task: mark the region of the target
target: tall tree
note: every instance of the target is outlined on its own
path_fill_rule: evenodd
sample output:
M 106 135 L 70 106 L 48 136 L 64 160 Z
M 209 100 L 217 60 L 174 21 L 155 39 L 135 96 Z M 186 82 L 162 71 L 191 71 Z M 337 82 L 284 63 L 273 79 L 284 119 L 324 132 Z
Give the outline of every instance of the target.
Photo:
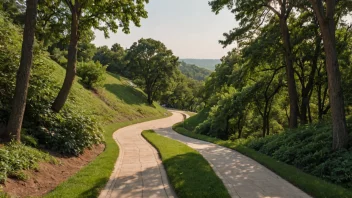
M 78 43 L 81 35 L 86 31 L 88 31 L 93 28 L 104 31 L 104 34 L 107 38 L 109 30 L 116 32 L 120 26 L 125 33 L 129 33 L 129 26 L 131 20 L 136 26 L 140 26 L 140 18 L 147 18 L 147 13 L 144 8 L 144 3 L 148 3 L 150 0 L 137 0 L 139 1 L 129 0 L 122 1 L 116 0 L 104 0 L 100 1 L 90 0 L 63 0 L 69 11 L 71 19 L 70 40 L 68 51 L 68 60 L 64 82 L 52 106 L 52 109 L 57 112 L 61 110 L 66 101 L 75 78 L 77 57 Z
M 146 92 L 148 96 L 148 103 L 152 104 L 155 99 L 160 93 L 161 91 L 165 90 L 168 86 L 169 81 L 173 76 L 179 64 L 178 57 L 174 56 L 172 51 L 167 49 L 165 45 L 159 41 L 151 39 L 140 39 L 139 41 L 134 43 L 127 52 L 126 59 L 128 61 L 127 68 L 129 76 L 135 80 L 137 84 L 143 87 Z
M 297 119 L 299 114 L 298 100 L 298 96 L 294 74 L 294 56 L 292 52 L 292 47 L 289 28 L 288 27 L 287 21 L 295 5 L 300 1 L 294 0 L 239 0 L 235 1 L 229 0 L 213 0 L 209 3 L 215 13 L 219 13 L 225 6 L 232 10 L 233 13 L 236 13 L 236 19 L 240 21 L 240 27 L 235 29 L 228 34 L 224 34 L 227 40 L 220 42 L 225 46 L 229 45 L 235 40 L 247 40 L 256 35 L 256 30 L 272 16 L 277 17 L 279 21 L 282 42 L 283 44 L 288 88 L 290 105 L 290 119 L 289 126 L 293 128 L 297 127 L 298 123 Z
M 336 30 L 335 17 L 335 12 L 338 0 L 309 0 L 311 3 L 315 14 L 318 20 L 321 32 L 323 39 L 324 47 L 326 58 L 326 69 L 328 77 L 328 81 L 330 102 L 332 116 L 333 130 L 333 150 L 346 147 L 348 144 L 348 135 L 345 115 L 344 102 L 343 94 L 341 84 L 341 77 L 338 60 L 336 46 L 336 39 L 335 34 Z
M 3 134 L 6 141 L 9 141 L 14 139 L 18 142 L 20 142 L 21 131 L 22 123 L 26 105 L 27 95 L 29 83 L 30 76 L 30 72 L 33 60 L 33 47 L 34 43 L 36 22 L 37 12 L 37 6 L 38 0 L 26 0 L 26 10 L 25 25 L 23 34 L 23 38 L 21 56 L 20 65 L 17 74 L 16 81 L 16 85 L 12 108 L 7 127 L 7 131 Z

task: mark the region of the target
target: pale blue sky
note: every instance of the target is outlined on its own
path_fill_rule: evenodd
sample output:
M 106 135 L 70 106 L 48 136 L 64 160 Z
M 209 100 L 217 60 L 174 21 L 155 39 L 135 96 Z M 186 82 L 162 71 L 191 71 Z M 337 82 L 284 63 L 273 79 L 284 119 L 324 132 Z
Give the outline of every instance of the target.
M 208 4 L 208 0 L 151 0 L 146 8 L 149 13 L 149 17 L 142 20 L 140 28 L 135 27 L 131 27 L 131 33 L 126 35 L 119 31 L 117 34 L 111 34 L 109 39 L 105 39 L 102 32 L 95 31 L 96 37 L 94 43 L 98 46 L 106 45 L 110 47 L 113 43 L 118 43 L 125 47 L 130 47 L 136 41 L 141 38 L 152 38 L 162 42 L 178 56 L 181 58 L 202 58 L 219 59 L 234 47 L 232 46 L 225 49 L 217 42 L 223 38 L 222 34 L 228 31 L 236 26 L 236 22 L 233 15 L 226 8 L 219 15 L 215 15 Z

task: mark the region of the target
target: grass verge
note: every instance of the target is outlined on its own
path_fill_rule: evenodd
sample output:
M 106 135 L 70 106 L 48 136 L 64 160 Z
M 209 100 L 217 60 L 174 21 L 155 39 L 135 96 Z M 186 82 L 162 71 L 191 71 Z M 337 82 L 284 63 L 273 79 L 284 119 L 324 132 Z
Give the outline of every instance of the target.
M 295 167 L 282 162 L 276 160 L 268 156 L 258 152 L 243 145 L 243 142 L 226 141 L 211 137 L 199 134 L 194 133 L 184 128 L 183 128 L 181 124 L 177 124 L 172 127 L 176 132 L 189 137 L 209 142 L 235 150 L 247 156 L 260 163 L 280 176 L 291 183 L 304 191 L 308 194 L 314 197 L 319 198 L 333 198 L 337 197 L 342 198 L 348 198 L 352 197 L 352 191 L 337 185 L 330 183 L 319 178 L 308 174 L 300 170 Z
M 102 153 L 93 161 L 81 169 L 81 170 L 66 181 L 61 184 L 55 189 L 43 197 L 50 198 L 54 198 L 58 197 L 63 198 L 94 198 L 98 197 L 100 192 L 105 185 L 107 183 L 112 172 L 119 153 L 119 149 L 116 143 L 112 137 L 112 135 L 116 130 L 126 126 L 138 123 L 156 119 L 164 117 L 165 116 L 159 116 L 157 117 L 140 119 L 138 120 L 126 122 L 112 124 L 105 127 L 105 141 L 106 147 L 103 153 Z
M 221 180 L 217 176 L 207 161 L 203 157 L 203 156 L 193 149 L 182 143 L 159 135 L 154 132 L 149 130 L 142 133 L 143 137 L 148 141 L 158 150 L 161 155 L 162 161 L 166 169 L 167 174 L 174 189 L 179 198 L 186 198 L 190 197 L 194 198 L 219 197 L 225 198 L 230 196 L 227 190 Z

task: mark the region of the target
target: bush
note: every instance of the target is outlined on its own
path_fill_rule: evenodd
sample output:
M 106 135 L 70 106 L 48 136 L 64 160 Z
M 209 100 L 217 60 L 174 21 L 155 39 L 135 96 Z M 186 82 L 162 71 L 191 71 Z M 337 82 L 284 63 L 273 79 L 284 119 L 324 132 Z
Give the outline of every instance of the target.
M 64 67 L 66 67 L 67 63 L 67 53 L 69 52 L 65 51 L 61 51 L 60 49 L 56 48 L 54 48 L 51 53 L 51 58 L 59 64 Z
M 42 144 L 47 148 L 65 154 L 70 154 L 77 155 L 82 153 L 84 149 L 89 147 L 102 141 L 101 134 L 102 130 L 97 123 L 74 105 L 69 106 L 70 102 L 65 105 L 64 110 L 57 114 L 51 111 L 51 105 L 60 88 L 53 76 L 53 63 L 48 56 L 46 52 L 40 50 L 36 44 L 34 52 L 34 60 L 31 75 L 26 108 L 23 123 L 23 130 L 27 133 L 23 135 L 22 140 L 26 145 L 30 145 L 36 147 L 37 143 Z M 2 17 L 0 12 L 0 108 L 0 123 L 6 123 L 10 114 L 16 79 L 16 73 L 19 65 L 21 46 L 21 30 Z
M 94 84 L 95 87 L 96 86 L 100 85 L 101 82 L 105 80 L 105 75 L 104 77 L 105 71 L 105 69 L 98 61 L 94 63 L 95 62 L 91 61 L 89 62 L 88 62 L 80 64 L 77 70 L 77 74 L 81 77 L 81 82 L 87 86 L 88 88 L 92 88 Z
M 352 154 L 350 151 L 343 149 L 335 152 L 331 151 L 332 139 L 331 127 L 326 125 L 312 125 L 310 126 L 305 126 L 298 129 L 289 131 L 276 135 L 266 136 L 268 137 L 253 140 L 246 144 L 248 147 L 272 157 L 277 160 L 293 165 L 302 170 L 308 173 L 334 183 L 340 185 L 350 188 L 352 187 Z
M 6 182 L 6 178 L 9 176 L 15 177 L 19 179 L 24 179 L 29 178 L 21 170 L 35 169 L 39 168 L 38 167 L 38 162 L 44 161 L 53 163 L 57 163 L 56 159 L 45 153 L 33 148 L 26 146 L 22 144 L 14 143 L 14 142 L 7 145 L 0 149 L 0 183 Z
M 102 133 L 102 129 L 98 123 L 93 119 L 85 115 L 84 112 L 75 111 L 70 108 L 64 108 L 61 112 L 57 114 L 51 113 L 46 114 L 42 114 L 40 119 L 38 121 L 43 123 L 37 127 L 33 128 L 29 130 L 32 135 L 39 139 L 39 143 L 44 144 L 48 148 L 59 152 L 63 154 L 73 155 L 77 155 L 82 154 L 85 148 L 91 148 L 93 145 L 101 143 L 103 140 Z

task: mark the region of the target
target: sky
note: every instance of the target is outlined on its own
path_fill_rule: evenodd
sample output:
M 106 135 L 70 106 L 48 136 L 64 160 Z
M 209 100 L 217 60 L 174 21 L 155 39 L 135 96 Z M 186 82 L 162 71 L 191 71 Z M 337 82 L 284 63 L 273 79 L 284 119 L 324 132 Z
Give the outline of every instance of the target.
M 97 46 L 101 46 L 106 45 L 110 47 L 115 43 L 119 43 L 122 47 L 129 48 L 135 42 L 142 38 L 151 38 L 163 42 L 168 48 L 172 50 L 175 55 L 181 58 L 214 59 L 220 59 L 235 46 L 230 46 L 224 49 L 218 41 L 223 39 L 223 33 L 228 31 L 236 27 L 237 23 L 234 18 L 234 16 L 229 10 L 225 9 L 217 15 L 211 11 L 211 8 L 208 4 L 208 0 L 150 0 L 146 8 L 149 14 L 147 19 L 142 19 L 140 27 L 131 26 L 131 33 L 126 35 L 119 30 L 117 34 L 111 33 L 109 38 L 105 38 L 102 32 L 95 30 L 96 39 L 92 42 Z

